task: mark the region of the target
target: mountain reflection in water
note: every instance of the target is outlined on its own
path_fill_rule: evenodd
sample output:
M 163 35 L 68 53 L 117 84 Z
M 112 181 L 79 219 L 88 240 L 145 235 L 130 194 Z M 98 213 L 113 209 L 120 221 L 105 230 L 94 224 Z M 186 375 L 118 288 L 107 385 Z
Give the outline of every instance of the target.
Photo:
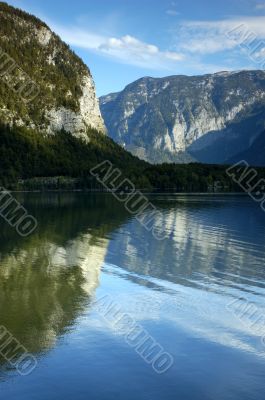
M 187 399 L 242 400 L 261 400 L 264 387 L 265 353 L 261 338 L 265 329 L 264 310 L 265 277 L 264 260 L 265 215 L 255 203 L 244 197 L 150 195 L 151 200 L 162 212 L 162 219 L 158 221 L 166 236 L 166 240 L 158 241 L 109 194 L 50 193 L 44 194 L 17 194 L 18 199 L 38 221 L 38 229 L 29 238 L 21 238 L 4 221 L 0 221 L 1 236 L 0 249 L 0 325 L 4 325 L 27 349 L 39 358 L 38 368 L 23 383 L 16 379 L 12 389 L 5 385 L 11 375 L 10 368 L 4 360 L 0 361 L 4 374 L 0 383 L 4 397 L 13 400 L 19 395 L 21 400 L 54 398 L 45 385 L 46 381 L 60 386 L 60 398 L 95 398 L 104 399 L 117 398 L 118 394 L 127 399 L 174 399 L 178 397 Z M 176 360 L 171 369 L 158 379 L 153 371 L 94 310 L 94 301 L 108 293 L 122 309 L 147 330 Z M 256 315 L 238 315 L 238 310 L 233 306 L 234 301 L 255 306 Z M 37 397 L 30 394 L 29 387 L 33 382 L 37 389 Z M 62 384 L 55 378 L 61 370 L 63 374 Z M 66 370 L 67 362 L 72 364 L 72 370 Z M 102 378 L 106 386 L 100 384 Z

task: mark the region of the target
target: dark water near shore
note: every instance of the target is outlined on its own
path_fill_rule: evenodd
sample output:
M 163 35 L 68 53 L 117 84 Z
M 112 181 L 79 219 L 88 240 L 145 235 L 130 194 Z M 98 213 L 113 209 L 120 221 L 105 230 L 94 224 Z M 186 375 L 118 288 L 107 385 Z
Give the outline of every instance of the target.
M 51 193 L 47 194 L 17 194 L 18 198 L 38 222 L 38 228 L 29 238 L 22 238 L 4 221 L 0 220 L 0 323 L 39 361 L 35 370 L 29 376 L 20 376 L 10 364 L 0 357 L 0 399 L 17 400 L 103 399 L 164 400 L 170 399 L 205 400 L 264 400 L 265 384 L 265 312 L 265 214 L 250 198 L 230 197 L 156 195 L 150 198 L 162 212 L 161 229 L 166 231 L 166 239 L 158 241 L 109 194 Z M 153 338 L 174 359 L 174 363 L 166 372 L 158 374 L 125 339 L 125 335 L 103 316 L 96 303 L 104 296 L 110 298 L 139 326 Z

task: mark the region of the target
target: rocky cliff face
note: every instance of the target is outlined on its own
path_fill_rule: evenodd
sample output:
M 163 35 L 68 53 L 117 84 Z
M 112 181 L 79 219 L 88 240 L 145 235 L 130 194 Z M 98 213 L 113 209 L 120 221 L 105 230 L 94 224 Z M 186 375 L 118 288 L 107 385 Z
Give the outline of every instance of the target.
M 265 71 L 240 71 L 236 72 L 223 72 L 201 76 L 188 77 L 184 76 L 174 76 L 156 79 L 152 78 L 143 78 L 129 85 L 122 92 L 100 97 L 101 110 L 109 133 L 112 138 L 129 150 L 153 162 L 174 161 L 178 162 L 189 161 L 193 159 L 206 162 L 222 162 L 250 146 L 255 138 L 264 130 L 265 92 Z
M 30 127 L 44 133 L 52 134 L 63 129 L 78 137 L 87 139 L 86 128 L 91 127 L 103 132 L 105 128 L 96 96 L 94 83 L 90 72 L 87 67 L 56 34 L 51 31 L 48 26 L 35 17 L 9 6 L 4 3 L 0 3 L 0 77 L 2 81 L 0 87 L 0 121 Z M 32 96 L 25 96 L 27 92 L 31 92 Z
M 72 110 L 63 106 L 48 108 L 45 111 L 45 115 L 48 121 L 48 132 L 52 133 L 62 129 L 71 133 L 76 136 L 85 137 L 86 128 L 89 126 L 101 132 L 105 132 L 105 127 L 99 108 L 98 99 L 96 98 L 94 82 L 90 74 L 85 74 L 82 79 L 82 83 L 80 87 L 82 93 L 78 100 L 79 110 L 75 111 Z

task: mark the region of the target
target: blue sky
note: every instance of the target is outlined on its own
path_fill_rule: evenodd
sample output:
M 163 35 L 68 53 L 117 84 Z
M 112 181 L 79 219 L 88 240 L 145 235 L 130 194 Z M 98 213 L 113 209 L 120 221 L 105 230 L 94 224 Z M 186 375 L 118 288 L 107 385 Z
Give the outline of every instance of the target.
M 251 69 L 260 69 L 265 63 L 265 2 L 253 0 L 181 0 L 177 1 L 165 0 L 55 0 L 10 0 L 8 3 L 36 15 L 43 20 L 73 48 L 89 67 L 95 80 L 98 95 L 118 91 L 131 82 L 143 76 L 159 77 L 177 74 L 195 75 L 226 70 Z M 250 37 L 252 47 L 246 41 L 242 43 L 243 38 Z

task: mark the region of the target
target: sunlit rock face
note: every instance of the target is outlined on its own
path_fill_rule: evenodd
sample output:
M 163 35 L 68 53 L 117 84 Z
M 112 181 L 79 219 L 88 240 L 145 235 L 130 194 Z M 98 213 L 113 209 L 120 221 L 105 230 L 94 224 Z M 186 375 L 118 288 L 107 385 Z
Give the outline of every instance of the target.
M 139 155 L 138 148 L 145 151 L 142 157 L 152 162 L 187 162 L 195 159 L 206 162 L 222 162 L 249 147 L 258 135 L 264 131 L 265 79 L 265 71 L 239 71 L 237 72 L 225 72 L 200 76 L 172 76 L 164 78 L 142 78 L 129 85 L 121 92 L 107 95 L 100 98 L 100 107 L 110 136 L 116 141 L 135 154 Z
M 48 132 L 53 133 L 62 129 L 73 134 L 74 136 L 83 138 L 88 141 L 88 139 L 85 133 L 87 127 L 91 127 L 101 132 L 105 132 L 105 127 L 101 115 L 97 98 L 96 98 L 94 82 L 91 76 L 88 74 L 83 77 L 81 87 L 82 94 L 78 101 L 79 103 L 79 112 L 75 112 L 63 107 L 48 109 L 46 111 L 46 116 L 49 122 L 48 128 Z

